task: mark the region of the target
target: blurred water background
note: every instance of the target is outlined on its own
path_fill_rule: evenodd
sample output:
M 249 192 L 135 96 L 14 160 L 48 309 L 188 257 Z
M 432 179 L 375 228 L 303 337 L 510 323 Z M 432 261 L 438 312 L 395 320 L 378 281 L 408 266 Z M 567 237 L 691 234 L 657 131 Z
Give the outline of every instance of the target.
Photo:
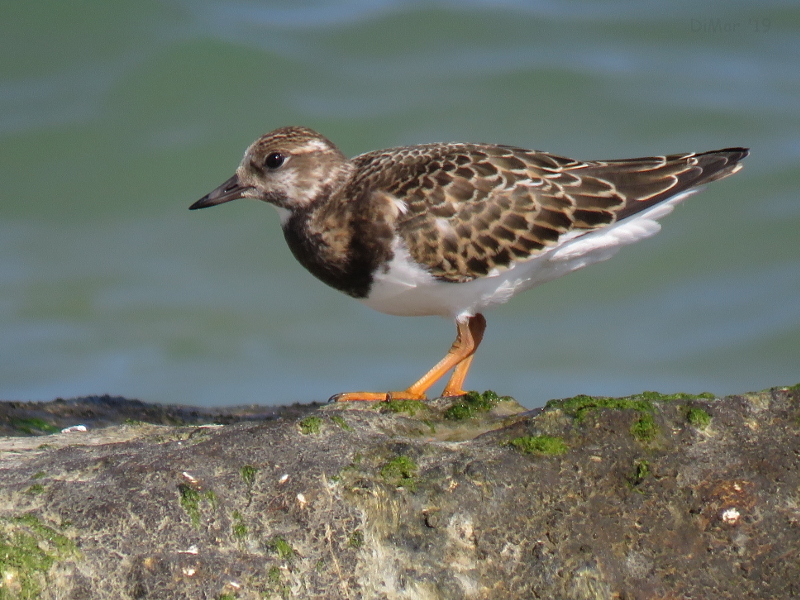
M 467 383 L 471 389 L 493 389 L 534 407 L 551 398 L 582 394 L 624 395 L 644 390 L 731 393 L 800 382 L 800 3 L 788 1 L 529 0 L 425 2 L 382 0 L 261 2 L 166 0 L 123 3 L 42 1 L 3 3 L 0 36 L 0 400 L 34 400 L 107 393 L 159 402 L 203 405 L 268 404 L 323 400 L 337 391 L 403 389 L 435 363 L 449 347 L 455 332 L 452 323 L 435 317 L 412 319 L 381 315 L 317 282 L 291 258 L 272 208 L 246 200 L 191 214 L 187 206 L 231 175 L 248 143 L 279 125 L 302 124 L 319 130 L 351 155 L 382 147 L 436 141 L 485 141 L 520 145 L 581 158 L 619 158 L 747 145 L 753 149 L 743 172 L 696 195 L 665 220 L 660 236 L 625 249 L 613 259 L 527 293 L 487 315 L 490 326 Z

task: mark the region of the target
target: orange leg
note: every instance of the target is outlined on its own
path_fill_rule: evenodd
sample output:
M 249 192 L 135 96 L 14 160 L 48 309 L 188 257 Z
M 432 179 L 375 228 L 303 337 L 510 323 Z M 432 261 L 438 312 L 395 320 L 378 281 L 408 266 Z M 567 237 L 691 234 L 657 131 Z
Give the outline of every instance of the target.
M 461 396 L 467 393 L 462 387 L 474 356 L 474 352 L 473 355 L 469 356 L 460 362 L 455 368 L 442 393 L 442 397 Z
M 482 314 L 477 314 L 464 321 L 457 321 L 457 337 L 446 356 L 441 360 L 421 378 L 407 389 L 403 391 L 378 393 L 372 392 L 358 392 L 337 394 L 330 399 L 334 401 L 379 401 L 397 399 L 425 400 L 425 392 L 449 370 L 455 367 L 454 371 L 444 389 L 443 396 L 456 396 L 464 394 L 462 386 L 472 361 L 473 356 L 482 340 L 486 325 L 486 321 Z

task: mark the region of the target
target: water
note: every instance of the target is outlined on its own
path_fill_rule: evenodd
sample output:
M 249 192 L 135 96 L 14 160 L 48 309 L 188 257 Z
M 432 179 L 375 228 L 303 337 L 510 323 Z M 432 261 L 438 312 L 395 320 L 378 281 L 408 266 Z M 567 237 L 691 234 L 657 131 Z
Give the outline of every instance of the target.
M 247 145 L 259 134 L 285 124 L 305 124 L 332 138 L 348 155 L 394 145 L 450 140 L 511 143 L 583 158 L 613 158 L 745 145 L 754 148 L 743 172 L 696 195 L 665 220 L 660 236 L 624 250 L 612 260 L 534 290 L 487 314 L 489 328 L 467 384 L 513 395 L 528 406 L 579 393 L 622 395 L 645 390 L 731 393 L 800 382 L 800 4 L 788 2 L 645 2 L 475 1 L 414 3 L 388 0 L 272 3 L 173 0 L 112 5 L 98 2 L 5 3 L 0 28 L 0 399 L 30 401 L 108 392 L 150 401 L 208 405 L 317 401 L 343 390 L 404 388 L 442 356 L 454 337 L 454 325 L 438 318 L 410 319 L 380 315 L 321 285 L 297 265 L 284 245 L 274 210 L 245 200 L 194 214 L 187 206 L 230 175 Z

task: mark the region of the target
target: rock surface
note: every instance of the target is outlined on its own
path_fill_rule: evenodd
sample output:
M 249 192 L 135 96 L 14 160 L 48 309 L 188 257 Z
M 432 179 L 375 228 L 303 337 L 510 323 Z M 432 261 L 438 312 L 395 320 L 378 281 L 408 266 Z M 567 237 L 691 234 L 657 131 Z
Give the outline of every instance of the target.
M 580 397 L 555 402 L 533 412 L 488 393 L 457 401 L 401 402 L 217 411 L 156 406 L 106 397 L 38 404 L 0 403 L 3 437 L 0 445 L 0 598 L 92 599 L 421 598 L 556 598 L 563 599 L 792 598 L 800 595 L 800 386 L 722 398 L 648 393 L 624 399 Z M 80 423 L 88 425 L 88 431 L 21 437 Z M 116 415 L 125 423 L 101 427 Z

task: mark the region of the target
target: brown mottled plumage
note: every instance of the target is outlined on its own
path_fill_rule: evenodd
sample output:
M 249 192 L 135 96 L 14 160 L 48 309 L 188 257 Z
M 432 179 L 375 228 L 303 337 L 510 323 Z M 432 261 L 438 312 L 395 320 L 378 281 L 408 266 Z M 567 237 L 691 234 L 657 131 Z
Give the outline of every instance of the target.
M 339 399 L 422 398 L 430 385 L 451 367 L 457 367 L 445 389 L 445 396 L 463 393 L 461 386 L 486 323 L 479 311 L 506 301 L 516 293 L 612 255 L 618 247 L 658 232 L 657 220 L 696 187 L 736 172 L 748 151 L 742 148 L 637 159 L 583 162 L 537 151 L 502 145 L 453 143 L 429 144 L 370 152 L 348 160 L 331 141 L 305 127 L 285 127 L 264 135 L 249 147 L 234 177 L 190 207 L 201 208 L 245 197 L 260 199 L 278 207 L 287 243 L 299 262 L 322 281 L 386 313 L 412 315 L 437 314 L 455 317 L 459 334 L 448 356 L 405 392 L 388 394 L 346 393 Z
M 507 146 L 479 144 L 430 144 L 368 153 L 352 159 L 357 170 L 346 196 L 356 196 L 380 189 L 406 202 L 407 210 L 397 218 L 397 231 L 405 241 L 413 258 L 426 266 L 434 276 L 450 281 L 463 282 L 485 275 L 495 268 L 506 268 L 512 261 L 523 260 L 557 244 L 562 235 L 571 231 L 588 231 L 606 226 L 680 192 L 731 173 L 746 152 L 740 149 L 713 152 L 627 160 L 582 162 L 545 153 Z

